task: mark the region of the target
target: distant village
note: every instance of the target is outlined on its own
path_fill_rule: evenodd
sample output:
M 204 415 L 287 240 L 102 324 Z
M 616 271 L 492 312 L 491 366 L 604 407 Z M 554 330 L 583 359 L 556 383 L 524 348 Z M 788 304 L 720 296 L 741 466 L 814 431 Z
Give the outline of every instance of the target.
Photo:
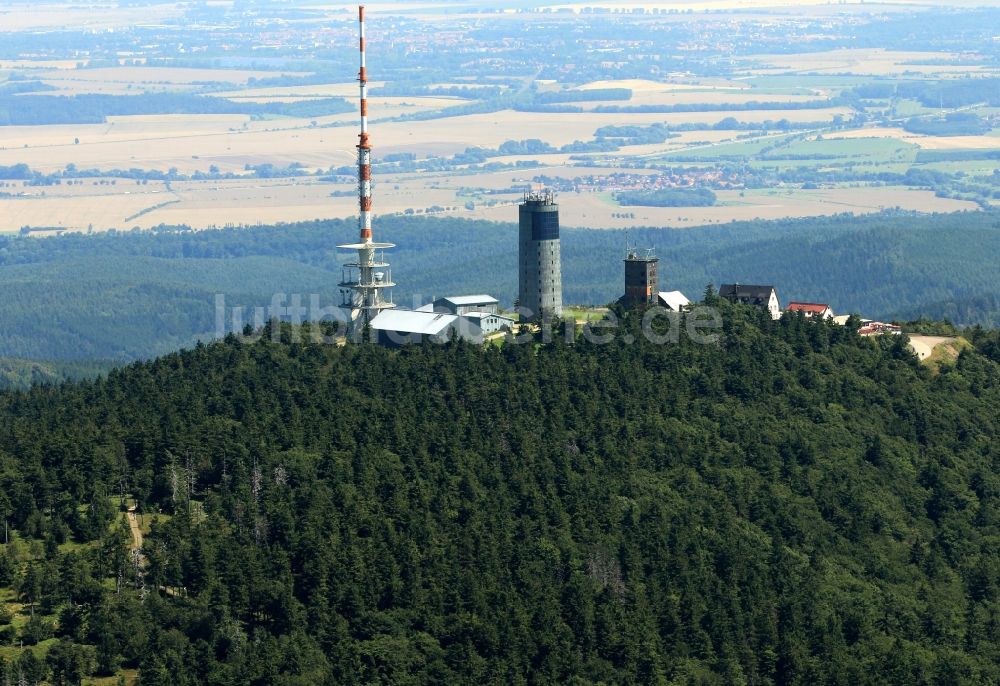
M 652 173 L 622 172 L 600 175 L 584 175 L 572 178 L 552 177 L 541 175 L 533 177 L 532 181 L 558 192 L 652 191 L 696 188 L 701 187 L 717 189 L 739 189 L 745 186 L 743 179 L 732 171 L 719 167 L 710 168 L 680 168 Z

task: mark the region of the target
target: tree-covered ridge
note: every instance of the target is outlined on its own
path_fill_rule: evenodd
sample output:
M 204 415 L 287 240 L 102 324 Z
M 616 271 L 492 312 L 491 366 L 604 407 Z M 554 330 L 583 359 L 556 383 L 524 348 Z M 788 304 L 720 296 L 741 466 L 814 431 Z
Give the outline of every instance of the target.
M 63 363 L 0 357 L 0 390 L 25 389 L 35 384 L 49 384 L 67 380 L 90 378 L 107 371 L 114 366 L 110 361 L 86 361 L 71 363 Z
M 976 684 L 1000 680 L 998 477 L 1000 366 L 973 351 L 933 375 L 915 362 L 901 339 L 860 339 L 852 329 L 790 317 L 772 323 L 756 311 L 722 304 L 725 325 L 719 345 L 633 343 L 472 346 L 457 344 L 402 349 L 230 339 L 115 371 L 98 381 L 0 395 L 0 493 L 18 542 L 0 555 L 0 571 L 57 637 L 3 667 L 45 669 L 42 653 L 49 646 L 102 673 L 137 666 L 145 684 L 385 683 Z M 123 483 L 147 518 L 161 511 L 145 541 L 142 589 L 127 555 L 128 535 L 103 504 Z M 68 553 L 61 540 L 87 544 Z
M 86 236 L 77 234 L 48 238 L 0 237 L 0 285 L 7 297 L 0 299 L 0 355 L 36 359 L 134 359 L 163 354 L 214 334 L 216 293 L 226 295 L 226 306 L 267 307 L 276 293 L 318 295 L 324 307 L 339 302 L 336 284 L 341 277 L 335 245 L 353 240 L 357 221 L 333 220 L 214 231 L 169 230 Z M 693 297 L 708 283 L 734 282 L 775 284 L 780 299 L 830 303 L 837 313 L 857 312 L 871 318 L 946 316 L 963 325 L 996 323 L 996 313 L 979 307 L 1000 283 L 1000 214 L 991 211 L 924 216 L 906 213 L 743 222 L 681 230 L 642 228 L 627 231 L 628 242 L 639 247 L 654 247 L 661 260 L 661 290 L 679 289 Z M 398 246 L 388 254 L 393 266 L 395 301 L 406 307 L 425 303 L 435 295 L 488 292 L 509 308 L 517 295 L 516 225 L 445 217 L 380 217 L 377 233 Z M 623 292 L 622 259 L 627 236 L 623 230 L 564 229 L 561 234 L 564 303 L 600 305 L 616 300 Z M 941 308 L 941 303 L 968 303 L 960 307 Z M 72 293 L 60 286 L 73 282 Z

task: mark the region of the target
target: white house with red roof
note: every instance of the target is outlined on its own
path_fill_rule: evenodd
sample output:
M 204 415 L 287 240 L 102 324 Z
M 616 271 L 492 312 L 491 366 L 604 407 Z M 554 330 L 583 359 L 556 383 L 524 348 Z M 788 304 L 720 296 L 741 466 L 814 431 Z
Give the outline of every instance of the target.
M 792 312 L 802 312 L 806 318 L 811 318 L 830 319 L 834 317 L 833 309 L 827 304 L 802 302 L 790 302 L 785 311 Z

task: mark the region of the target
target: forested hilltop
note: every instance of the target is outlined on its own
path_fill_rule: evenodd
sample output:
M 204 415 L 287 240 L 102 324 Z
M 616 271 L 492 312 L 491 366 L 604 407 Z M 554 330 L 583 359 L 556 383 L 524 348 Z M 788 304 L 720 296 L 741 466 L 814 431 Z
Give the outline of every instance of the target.
M 214 336 L 216 294 L 225 294 L 227 306 L 268 307 L 275 293 L 317 295 L 323 307 L 339 302 L 336 284 L 342 277 L 335 245 L 354 240 L 357 221 L 333 220 L 213 231 L 192 231 L 177 227 L 157 231 L 86 236 L 77 234 L 48 238 L 0 237 L 0 285 L 6 297 L 0 300 L 0 356 L 52 360 L 130 360 L 163 354 Z M 800 300 L 830 303 L 837 313 L 858 312 L 869 318 L 949 317 L 959 325 L 1000 326 L 1000 310 L 992 297 L 1000 280 L 1000 212 L 929 215 L 893 212 L 863 217 L 849 215 L 749 222 L 685 229 L 590 230 L 565 228 L 561 235 L 564 303 L 602 306 L 623 294 L 622 261 L 626 240 L 641 248 L 654 247 L 661 260 L 661 290 L 680 289 L 693 298 L 707 285 L 731 282 L 775 284 L 781 301 Z M 516 225 L 442 217 L 386 216 L 379 219 L 379 235 L 400 246 L 391 251 L 396 302 L 408 307 L 446 294 L 489 293 L 509 307 L 517 295 Z
M 459 343 L 392 350 L 364 345 L 338 347 L 288 341 L 229 339 L 114 371 L 101 380 L 0 394 L 0 507 L 13 532 L 1 555 L 0 681 L 75 683 L 80 674 L 140 676 L 141 685 L 248 684 L 979 684 L 1000 682 L 1000 372 L 997 333 L 982 333 L 974 349 L 934 372 L 918 364 L 900 337 L 862 339 L 850 328 L 790 317 L 774 323 L 755 310 L 719 303 L 725 324 L 719 344 L 622 342 L 638 323 L 628 319 L 615 342 L 475 347 Z M 128 521 L 118 508 L 120 494 L 137 504 L 145 539 L 135 564 Z

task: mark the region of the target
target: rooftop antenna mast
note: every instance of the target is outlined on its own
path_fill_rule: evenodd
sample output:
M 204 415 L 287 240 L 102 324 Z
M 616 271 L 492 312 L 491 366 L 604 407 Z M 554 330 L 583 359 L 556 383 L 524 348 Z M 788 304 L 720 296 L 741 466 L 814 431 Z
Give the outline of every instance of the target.
M 344 263 L 342 280 L 339 284 L 342 298 L 341 307 L 348 309 L 351 325 L 349 334 L 355 341 L 360 341 L 372 320 L 382 310 L 396 307 L 391 300 L 391 288 L 395 285 L 391 279 L 390 264 L 385 261 L 384 250 L 395 247 L 392 243 L 377 243 L 373 241 L 372 218 L 371 148 L 368 130 L 367 79 L 365 52 L 365 6 L 359 6 L 360 56 L 359 82 L 360 86 L 360 132 L 358 146 L 359 232 L 359 242 L 354 244 L 343 244 L 337 248 L 357 251 L 357 262 Z

